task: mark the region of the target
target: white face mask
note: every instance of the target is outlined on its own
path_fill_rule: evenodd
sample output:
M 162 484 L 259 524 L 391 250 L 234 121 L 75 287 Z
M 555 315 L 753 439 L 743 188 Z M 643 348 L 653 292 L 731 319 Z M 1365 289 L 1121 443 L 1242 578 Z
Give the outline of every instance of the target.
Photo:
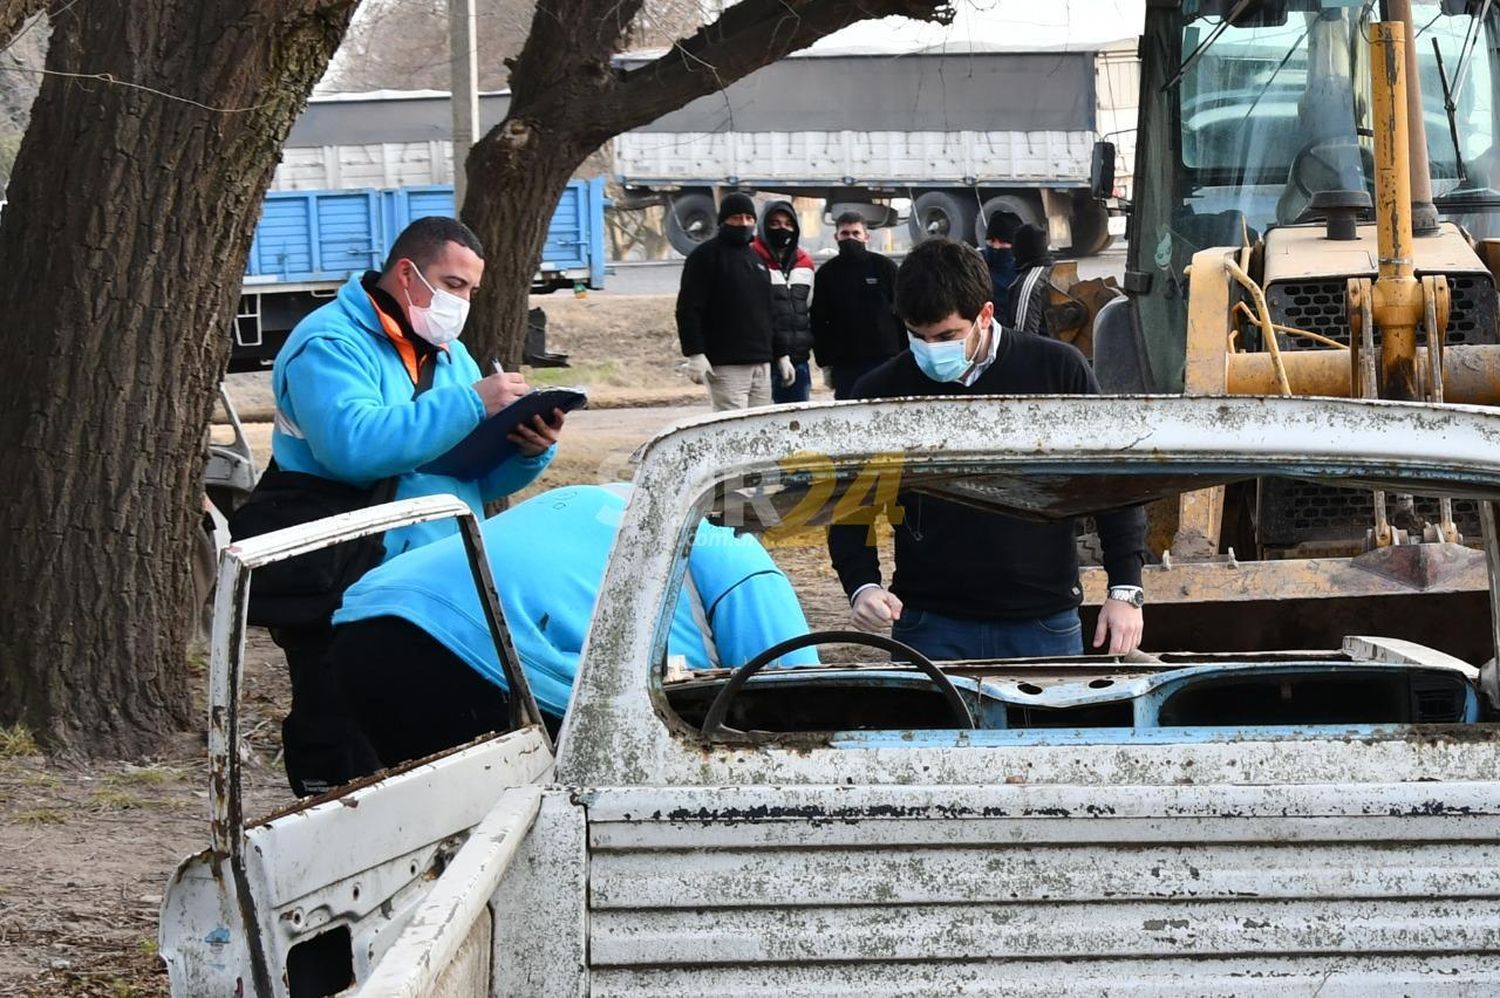
M 433 294 L 429 307 L 416 306 L 412 301 L 408 291 L 408 317 L 414 332 L 434 346 L 442 346 L 457 338 L 463 330 L 471 302 L 446 290 L 433 288 L 413 263 L 412 271 Z

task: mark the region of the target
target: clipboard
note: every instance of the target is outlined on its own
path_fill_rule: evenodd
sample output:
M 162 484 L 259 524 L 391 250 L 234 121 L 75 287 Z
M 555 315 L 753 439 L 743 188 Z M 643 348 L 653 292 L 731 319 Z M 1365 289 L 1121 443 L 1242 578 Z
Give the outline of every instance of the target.
M 486 419 L 458 443 L 437 458 L 416 468 L 417 472 L 442 475 L 469 480 L 480 478 L 517 452 L 517 446 L 507 437 L 515 428 L 539 415 L 549 421 L 554 408 L 568 412 L 587 404 L 587 395 L 583 390 L 572 388 L 543 388 L 527 393 Z

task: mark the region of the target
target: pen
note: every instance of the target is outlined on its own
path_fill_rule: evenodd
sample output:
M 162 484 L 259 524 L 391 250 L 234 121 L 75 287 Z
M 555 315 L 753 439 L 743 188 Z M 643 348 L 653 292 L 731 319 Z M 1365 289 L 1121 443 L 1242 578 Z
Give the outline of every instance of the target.
M 505 373 L 500 362 L 497 359 L 493 361 L 494 373 L 497 374 L 503 374 Z

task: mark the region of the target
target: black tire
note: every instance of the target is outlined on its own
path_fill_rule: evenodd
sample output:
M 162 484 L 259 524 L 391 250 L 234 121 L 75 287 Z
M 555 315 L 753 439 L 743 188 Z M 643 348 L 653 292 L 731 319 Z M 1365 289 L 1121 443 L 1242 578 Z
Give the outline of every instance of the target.
M 1113 238 L 1108 229 L 1109 216 L 1106 207 L 1090 200 L 1077 202 L 1071 222 L 1073 243 L 1067 254 L 1072 257 L 1085 257 L 1099 254 L 1111 245 Z
M 946 191 L 925 191 L 914 200 L 909 217 L 909 228 L 913 242 L 917 242 L 933 236 L 943 236 L 974 244 L 972 219 L 975 209 Z
M 975 218 L 975 234 L 979 245 L 984 243 L 989 220 L 995 212 L 1009 212 L 1018 216 L 1024 224 L 1031 224 L 1046 230 L 1046 223 L 1038 204 L 1032 200 L 1018 195 L 999 195 L 989 198 L 984 202 Z
M 688 255 L 699 245 L 714 235 L 717 229 L 717 211 L 712 197 L 706 193 L 695 192 L 673 196 L 667 203 L 666 235 L 672 247 L 684 255 Z

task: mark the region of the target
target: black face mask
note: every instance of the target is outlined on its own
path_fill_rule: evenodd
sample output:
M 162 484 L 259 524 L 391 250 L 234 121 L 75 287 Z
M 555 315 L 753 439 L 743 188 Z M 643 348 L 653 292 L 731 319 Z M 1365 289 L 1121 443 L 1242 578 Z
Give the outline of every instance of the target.
M 796 239 L 796 234 L 793 230 L 781 229 L 767 229 L 764 236 L 767 244 L 772 248 L 778 250 L 783 250 L 789 247 Z
M 848 256 L 852 257 L 864 255 L 867 251 L 867 247 L 865 243 L 857 239 L 851 238 L 847 238 L 838 241 L 838 251 L 841 256 Z
M 749 245 L 754 235 L 754 226 L 747 226 L 731 225 L 726 223 L 719 226 L 719 237 L 731 245 Z
M 983 253 L 991 269 L 1002 270 L 1012 265 L 1014 258 L 1013 249 L 1006 248 L 985 247 Z

